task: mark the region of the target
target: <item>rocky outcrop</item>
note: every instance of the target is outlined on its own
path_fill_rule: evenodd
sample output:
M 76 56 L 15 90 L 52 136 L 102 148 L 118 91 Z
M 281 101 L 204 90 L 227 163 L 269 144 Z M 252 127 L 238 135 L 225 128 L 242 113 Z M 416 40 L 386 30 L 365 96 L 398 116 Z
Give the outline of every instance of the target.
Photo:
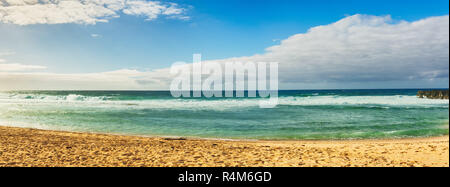
M 420 98 L 437 99 L 449 99 L 449 90 L 431 90 L 429 91 L 418 91 L 417 96 Z

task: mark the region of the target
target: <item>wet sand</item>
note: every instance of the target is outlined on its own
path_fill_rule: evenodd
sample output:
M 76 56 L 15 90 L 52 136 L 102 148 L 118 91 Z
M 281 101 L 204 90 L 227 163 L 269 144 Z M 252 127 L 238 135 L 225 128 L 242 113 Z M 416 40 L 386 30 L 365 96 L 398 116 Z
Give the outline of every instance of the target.
M 324 141 L 236 141 L 214 140 L 153 138 L 82 133 L 51 131 L 0 126 L 0 167 L 23 166 L 43 167 L 90 166 L 112 167 L 123 166 L 129 167 L 174 166 L 237 166 L 241 167 L 250 166 L 260 166 L 269 167 L 273 166 L 314 167 L 365 167 L 370 166 L 393 167 L 433 167 L 438 166 L 449 167 L 449 136 L 409 139 Z

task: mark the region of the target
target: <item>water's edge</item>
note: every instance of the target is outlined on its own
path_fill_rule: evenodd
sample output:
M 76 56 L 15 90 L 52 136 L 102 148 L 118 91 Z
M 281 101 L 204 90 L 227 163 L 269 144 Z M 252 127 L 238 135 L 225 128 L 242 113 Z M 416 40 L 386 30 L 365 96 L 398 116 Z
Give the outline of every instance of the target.
M 355 141 L 366 141 L 389 140 L 406 140 L 413 139 L 411 140 L 434 138 L 445 137 L 449 136 L 449 133 L 443 135 L 429 136 L 422 136 L 400 137 L 379 138 L 357 139 L 359 138 L 350 139 L 244 139 L 222 138 L 204 138 L 200 137 L 178 136 L 166 136 L 146 135 L 115 133 L 94 132 L 74 131 L 56 130 L 25 127 L 9 126 L 0 124 L 0 127 L 5 127 L 12 128 L 23 129 L 52 132 L 61 133 L 75 133 L 79 134 L 100 135 L 129 137 L 148 138 L 153 139 L 176 140 L 198 140 L 203 141 L 201 140 L 212 141 L 220 141 L 243 142 L 320 142 L 339 141 L 341 142 L 346 141 L 350 142 Z

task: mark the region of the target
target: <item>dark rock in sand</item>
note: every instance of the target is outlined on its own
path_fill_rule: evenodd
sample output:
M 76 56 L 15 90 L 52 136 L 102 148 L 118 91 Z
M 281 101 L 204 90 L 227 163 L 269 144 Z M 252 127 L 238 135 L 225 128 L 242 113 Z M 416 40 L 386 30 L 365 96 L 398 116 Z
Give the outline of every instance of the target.
M 437 99 L 449 99 L 449 90 L 431 90 L 429 91 L 418 91 L 417 96 L 420 98 Z

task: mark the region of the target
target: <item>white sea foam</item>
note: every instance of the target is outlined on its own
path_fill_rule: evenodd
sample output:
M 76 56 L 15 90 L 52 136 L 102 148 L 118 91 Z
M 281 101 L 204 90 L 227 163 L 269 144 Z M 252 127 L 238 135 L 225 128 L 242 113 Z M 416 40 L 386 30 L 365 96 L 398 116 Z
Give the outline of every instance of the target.
M 75 94 L 63 95 L 51 95 L 33 94 L 35 95 L 29 94 L 10 94 L 0 93 L 0 100 L 21 101 L 31 101 L 29 102 L 37 101 L 41 102 L 62 101 L 69 101 L 67 102 L 76 101 L 105 101 L 109 99 L 109 97 L 103 96 L 98 96 L 96 97 L 79 95 Z
M 288 97 L 280 99 L 280 105 L 303 105 L 307 106 L 316 105 L 376 105 L 399 106 L 419 106 L 442 105 L 449 105 L 449 100 L 442 100 L 422 99 L 415 96 L 405 96 L 400 95 L 396 96 L 328 96 L 306 97 Z
M 192 110 L 199 109 L 207 109 L 220 110 L 250 107 L 259 107 L 259 100 L 267 98 L 240 98 L 218 99 L 160 99 L 138 100 L 127 100 L 125 101 L 109 100 L 109 97 L 101 96 L 92 97 L 72 94 L 64 96 L 42 95 L 10 94 L 0 93 L 0 106 L 9 104 L 30 105 L 55 105 L 62 106 L 66 104 L 72 107 L 98 107 L 121 108 L 130 108 L 143 109 L 147 108 L 164 109 L 188 109 Z M 396 95 L 398 96 L 324 96 L 296 97 L 292 96 L 279 98 L 279 106 L 322 106 L 326 105 L 349 106 L 364 106 L 371 107 L 380 105 L 386 109 L 392 106 L 407 107 L 444 107 L 448 108 L 449 104 L 449 100 L 442 100 L 422 99 L 412 96 Z

